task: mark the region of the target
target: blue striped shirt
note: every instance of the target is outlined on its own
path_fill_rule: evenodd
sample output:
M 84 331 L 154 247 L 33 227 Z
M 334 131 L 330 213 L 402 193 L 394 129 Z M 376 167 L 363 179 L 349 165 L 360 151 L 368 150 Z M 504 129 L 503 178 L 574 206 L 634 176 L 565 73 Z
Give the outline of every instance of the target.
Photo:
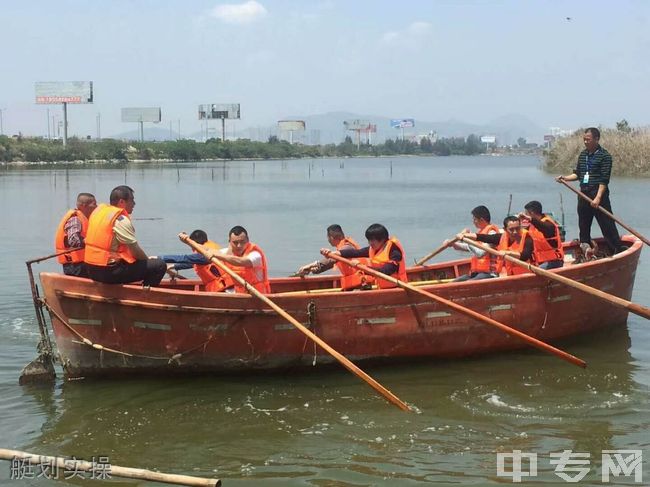
M 593 154 L 589 154 L 587 150 L 583 150 L 580 154 L 574 172 L 577 176 L 581 186 L 589 186 L 602 184 L 608 186 L 612 167 L 612 157 L 606 150 L 599 145 Z M 583 184 L 584 175 L 589 172 L 589 180 L 587 184 Z

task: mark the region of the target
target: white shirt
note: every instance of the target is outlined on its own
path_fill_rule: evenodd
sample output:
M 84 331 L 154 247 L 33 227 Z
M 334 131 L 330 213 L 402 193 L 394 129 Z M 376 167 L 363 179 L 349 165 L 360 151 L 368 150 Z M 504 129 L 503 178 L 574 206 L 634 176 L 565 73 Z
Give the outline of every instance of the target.
M 262 255 L 257 251 L 253 251 L 246 255 L 245 259 L 251 262 L 254 271 L 257 279 L 259 281 L 263 280 L 264 276 L 263 268 Z M 218 250 L 217 252 L 226 255 L 233 255 L 229 247 L 225 247 Z

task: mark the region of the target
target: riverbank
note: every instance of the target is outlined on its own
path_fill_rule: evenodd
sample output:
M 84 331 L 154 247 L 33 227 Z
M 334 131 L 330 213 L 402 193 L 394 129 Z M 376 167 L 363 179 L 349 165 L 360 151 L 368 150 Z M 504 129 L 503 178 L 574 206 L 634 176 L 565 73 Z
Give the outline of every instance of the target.
M 644 129 L 625 130 L 603 129 L 601 133 L 601 145 L 613 156 L 613 163 L 612 174 L 618 176 L 629 176 L 650 177 L 650 130 Z M 558 174 L 564 174 L 571 173 L 575 167 L 578 156 L 584 148 L 583 139 L 583 130 L 579 130 L 574 135 L 557 139 L 550 151 L 545 153 L 545 162 L 544 167 L 546 171 Z
M 215 138 L 201 143 L 193 140 L 131 142 L 112 139 L 90 140 L 71 138 L 65 148 L 59 140 L 49 140 L 41 138 L 13 137 L 0 136 L 0 163 L 93 163 L 136 162 L 259 160 L 281 160 L 307 158 L 340 157 L 419 156 L 479 155 L 485 153 L 485 147 L 476 135 L 466 137 L 442 138 L 433 142 L 426 137 L 418 142 L 406 140 L 387 140 L 382 144 L 356 146 L 349 136 L 340 144 L 314 145 L 291 144 L 271 136 L 267 142 L 262 142 L 240 139 L 233 141 L 223 141 Z

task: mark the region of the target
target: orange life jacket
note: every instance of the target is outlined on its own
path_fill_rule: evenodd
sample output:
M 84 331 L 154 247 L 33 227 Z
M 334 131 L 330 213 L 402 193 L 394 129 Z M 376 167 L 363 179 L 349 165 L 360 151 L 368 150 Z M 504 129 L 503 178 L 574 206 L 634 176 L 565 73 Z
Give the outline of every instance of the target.
M 199 265 L 197 264 L 193 265 L 194 270 L 205 286 L 205 291 L 212 292 L 218 292 L 219 283 L 217 281 L 221 279 L 220 273 L 216 265 L 209 263 L 210 264 Z M 212 241 L 208 240 L 203 245 L 207 248 L 217 250 L 221 248 L 219 245 Z M 216 274 L 212 271 L 216 269 Z
M 341 273 L 340 283 L 343 290 L 349 290 L 358 288 L 371 283 L 367 276 L 363 272 L 345 264 L 337 261 L 335 265 Z M 359 250 L 360 246 L 351 238 L 346 236 L 337 244 L 336 249 L 339 251 L 345 247 L 352 247 Z M 368 264 L 368 259 L 358 259 L 359 263 L 366 265 Z
M 391 276 L 404 282 L 408 282 L 405 263 L 406 259 L 405 253 L 401 244 L 395 237 L 391 237 L 377 253 L 370 246 L 369 251 L 370 267 L 374 268 L 378 268 L 388 263 L 398 265 L 398 269 L 396 273 L 392 274 Z M 392 261 L 390 258 L 390 252 L 394 244 L 402 252 L 402 259 L 398 262 Z M 376 279 L 379 288 L 391 288 L 396 287 L 396 285 L 383 279 Z
M 521 233 L 521 237 L 519 242 L 513 242 L 509 244 L 509 236 L 507 232 L 503 233 L 497 248 L 500 251 L 514 251 L 520 254 L 522 253 L 525 245 L 525 241 L 527 237 L 528 231 L 522 228 Z M 517 275 L 530 272 L 528 270 L 520 266 L 518 266 L 503 258 L 499 258 L 497 264 L 498 273 L 500 274 L 502 269 L 505 267 L 506 275 Z
M 78 209 L 69 209 L 61 220 L 57 228 L 55 236 L 55 245 L 56 253 L 62 252 L 67 250 L 71 247 L 67 243 L 67 236 L 65 230 L 65 226 L 69 219 L 74 216 L 78 217 L 82 225 L 81 236 L 85 239 L 88 228 L 88 220 L 84 214 Z M 62 264 L 71 263 L 79 263 L 84 262 L 84 250 L 82 249 L 67 254 L 61 255 L 57 257 L 58 262 Z
M 243 258 L 254 251 L 259 252 L 262 258 L 262 270 L 263 276 L 261 280 L 258 278 L 254 267 L 235 266 L 225 261 L 220 261 L 223 263 L 259 291 L 266 294 L 270 293 L 270 284 L 268 278 L 268 270 L 266 257 L 262 250 L 255 244 L 249 242 L 246 246 L 242 255 Z M 234 286 L 236 293 L 246 293 L 246 289 L 224 272 L 217 286 L 219 287 L 218 291 Z
M 533 224 L 530 225 L 529 232 L 534 241 L 533 261 L 536 265 L 540 265 L 545 262 L 564 259 L 564 253 L 562 245 L 559 227 L 553 219 L 546 215 L 545 214 L 541 220 L 543 222 L 552 222 L 555 228 L 554 236 L 547 239 L 541 231 L 536 228 Z M 554 240 L 557 244 L 558 248 L 553 247 L 550 242 Z
M 122 260 L 132 264 L 136 260 L 128 246 L 119 243 L 117 251 L 111 251 L 111 247 L 114 237 L 113 227 L 118 217 L 123 216 L 130 218 L 126 210 L 110 205 L 104 204 L 100 204 L 93 212 L 88 222 L 88 228 L 85 243 L 85 248 L 84 261 L 88 264 L 99 266 L 107 266 L 109 261 L 113 260 L 117 261 Z
M 482 257 L 477 257 L 476 255 L 472 255 L 470 265 L 470 272 L 477 273 L 497 273 L 497 257 L 486 252 Z M 499 233 L 499 228 L 492 224 L 488 224 L 477 233 L 480 234 L 488 234 L 491 232 Z

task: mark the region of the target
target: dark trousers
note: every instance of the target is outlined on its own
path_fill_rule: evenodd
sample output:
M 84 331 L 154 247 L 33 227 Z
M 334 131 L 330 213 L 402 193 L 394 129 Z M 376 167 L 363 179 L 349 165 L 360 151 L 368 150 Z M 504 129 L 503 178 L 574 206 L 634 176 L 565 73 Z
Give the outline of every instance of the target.
M 105 267 L 103 266 L 87 265 L 89 276 L 95 281 L 111 284 L 121 284 L 142 281 L 144 286 L 158 286 L 160 283 L 166 271 L 166 264 L 162 259 L 154 258 L 156 259 L 138 260 L 131 264 L 123 262 Z
M 615 222 L 609 217 L 596 208 L 591 207 L 590 203 L 578 196 L 578 202 L 577 209 L 579 222 L 580 240 L 581 243 L 591 243 L 591 228 L 594 216 L 600 227 L 603 236 L 614 253 L 621 249 L 621 240 Z M 598 185 L 586 187 L 581 187 L 581 191 L 591 199 L 595 199 L 598 189 Z M 602 197 L 600 205 L 611 213 L 611 205 L 609 197 L 609 189 L 606 189 Z
M 79 263 L 66 263 L 62 265 L 64 274 L 70 276 L 80 277 L 87 278 L 89 277 L 85 263 L 81 262 Z

